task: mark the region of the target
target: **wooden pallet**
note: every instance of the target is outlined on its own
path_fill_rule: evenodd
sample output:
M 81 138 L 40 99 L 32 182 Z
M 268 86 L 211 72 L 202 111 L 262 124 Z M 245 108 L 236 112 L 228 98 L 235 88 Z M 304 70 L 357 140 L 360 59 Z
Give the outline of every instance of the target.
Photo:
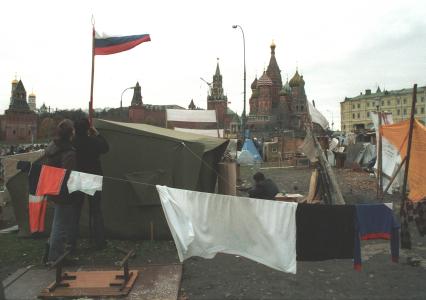
M 130 274 L 128 282 L 122 287 L 120 286 L 124 279 L 116 279 L 123 275 L 123 271 L 89 271 L 67 272 L 66 275 L 70 277 L 75 277 L 75 279 L 66 279 L 62 281 L 66 286 L 60 286 L 51 291 L 51 290 L 55 283 L 54 281 L 46 288 L 41 291 L 38 297 L 44 299 L 66 297 L 72 298 L 79 297 L 122 297 L 128 295 L 134 284 L 138 276 L 139 272 L 138 270 L 130 270 L 129 273 Z

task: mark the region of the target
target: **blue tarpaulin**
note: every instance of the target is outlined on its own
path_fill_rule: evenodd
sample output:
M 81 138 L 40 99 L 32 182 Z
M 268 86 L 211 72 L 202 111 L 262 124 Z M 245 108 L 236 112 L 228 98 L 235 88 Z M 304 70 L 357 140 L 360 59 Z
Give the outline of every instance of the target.
M 261 162 L 262 160 L 262 159 L 256 147 L 251 139 L 246 139 L 242 148 L 242 151 L 246 150 L 250 152 L 250 153 L 253 157 L 255 161 L 257 161 Z

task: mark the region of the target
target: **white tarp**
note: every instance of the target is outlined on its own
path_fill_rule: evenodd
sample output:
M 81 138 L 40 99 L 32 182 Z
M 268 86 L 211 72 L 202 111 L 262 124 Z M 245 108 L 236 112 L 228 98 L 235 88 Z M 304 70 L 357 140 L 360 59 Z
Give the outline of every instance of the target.
M 169 121 L 190 122 L 208 122 L 215 123 L 217 122 L 216 115 L 216 111 L 214 110 L 195 110 L 173 109 L 167 109 L 166 112 L 166 118 L 169 123 Z
M 224 129 L 192 129 L 186 128 L 174 127 L 174 130 L 178 131 L 185 132 L 202 135 L 212 137 L 214 137 L 218 138 L 218 130 L 219 132 L 219 137 L 222 138 L 223 138 L 224 134 Z
M 307 157 L 311 162 L 315 162 L 318 161 L 318 155 L 313 138 L 310 130 L 308 130 L 302 145 L 299 146 L 299 148 Z
M 237 160 L 238 164 L 243 165 L 254 165 L 256 160 L 255 159 L 252 153 L 249 152 L 251 151 L 245 150 L 241 150 L 243 151 L 238 151 L 237 154 L 238 155 Z
M 328 150 L 327 151 L 327 159 L 331 167 L 334 167 L 336 165 L 335 160 L 335 156 L 333 152 L 334 151 Z
M 329 144 L 329 150 L 334 151 L 335 151 L 339 144 L 339 140 L 336 138 L 332 138 Z
M 387 140 L 386 138 L 382 137 L 382 173 L 384 174 L 383 179 L 383 189 L 385 189 L 389 183 L 391 178 L 402 161 L 400 154 L 394 145 Z M 404 167 L 402 167 L 394 181 L 388 191 L 390 194 L 394 190 L 400 187 L 403 181 Z M 376 133 L 376 139 L 378 144 L 379 137 L 378 134 L 379 120 L 377 112 L 371 112 L 370 116 L 373 122 Z M 382 113 L 382 124 L 384 125 L 393 124 L 392 113 Z M 378 161 L 377 159 L 374 167 L 376 172 L 378 167 Z
M 219 252 L 242 256 L 280 271 L 296 274 L 296 215 L 297 203 L 267 200 L 198 192 L 171 188 L 156 185 L 160 197 L 162 206 L 177 249 L 179 258 L 181 262 L 193 256 L 197 256 L 205 258 L 212 258 Z
M 364 166 L 368 164 L 372 159 L 376 157 L 376 146 L 370 143 L 359 143 L 362 145 L 358 153 L 355 157 L 354 162 L 360 165 L 360 166 Z
M 324 129 L 326 129 L 329 127 L 329 123 L 325 117 L 316 109 L 310 101 L 307 101 L 309 106 L 309 112 L 313 123 L 315 123 L 319 125 Z

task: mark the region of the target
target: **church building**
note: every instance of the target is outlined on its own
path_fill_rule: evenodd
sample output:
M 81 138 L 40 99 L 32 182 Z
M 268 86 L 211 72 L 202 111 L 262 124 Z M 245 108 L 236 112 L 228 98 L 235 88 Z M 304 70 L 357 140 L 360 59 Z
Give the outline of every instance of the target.
M 32 110 L 31 110 L 27 101 L 27 96 L 25 88 L 21 80 L 13 79 L 11 86 L 11 94 L 9 108 L 6 110 L 4 115 L 0 116 L 0 132 L 1 139 L 7 142 L 19 143 L 32 142 L 37 138 L 37 114 Z M 32 93 L 31 100 L 35 102 L 35 95 Z
M 269 65 L 260 78 L 256 78 L 251 85 L 252 94 L 249 100 L 250 110 L 247 119 L 247 128 L 254 132 L 276 132 L 288 130 L 292 130 L 298 133 L 304 134 L 304 124 L 307 114 L 307 99 L 304 87 L 305 82 L 302 76 L 296 71 L 290 81 L 287 80 L 285 84 L 282 83 L 281 71 L 276 60 L 275 51 L 276 46 L 274 42 L 270 45 L 271 51 L 271 55 Z

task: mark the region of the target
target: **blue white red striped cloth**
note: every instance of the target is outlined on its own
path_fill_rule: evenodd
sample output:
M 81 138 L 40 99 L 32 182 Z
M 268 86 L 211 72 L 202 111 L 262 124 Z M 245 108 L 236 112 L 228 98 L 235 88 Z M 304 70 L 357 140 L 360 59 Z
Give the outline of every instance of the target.
M 104 33 L 100 34 L 96 31 L 95 36 L 94 49 L 96 55 L 106 55 L 113 54 L 121 52 L 126 51 L 144 42 L 147 42 L 151 40 L 149 34 L 134 35 L 126 36 L 111 36 Z

